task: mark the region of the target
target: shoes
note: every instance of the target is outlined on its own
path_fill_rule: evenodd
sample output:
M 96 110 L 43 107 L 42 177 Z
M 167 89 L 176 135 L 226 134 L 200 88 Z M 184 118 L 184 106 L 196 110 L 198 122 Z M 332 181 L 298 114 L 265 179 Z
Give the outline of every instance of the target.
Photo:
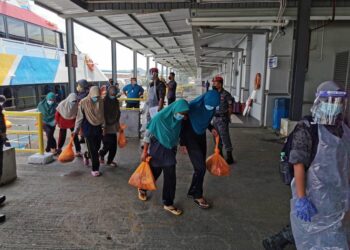
M 91 175 L 95 177 L 97 177 L 101 176 L 101 173 L 98 171 L 91 171 Z
M 6 220 L 6 216 L 4 214 L 0 214 L 0 224 L 5 222 Z
M 148 200 L 147 199 L 147 191 L 139 189 L 138 190 L 138 196 L 139 200 L 144 201 Z
M 285 248 L 288 244 L 294 244 L 294 240 L 291 228 L 290 226 L 286 226 L 286 227 L 282 229 L 279 233 L 268 238 L 264 240 L 263 241 L 262 243 L 265 250 L 281 250 Z
M 6 198 L 6 196 L 0 196 L 0 205 L 5 202 Z
M 87 158 L 84 154 L 83 159 L 84 165 L 88 167 L 89 165 L 89 158 Z
M 229 164 L 230 165 L 235 163 L 235 160 L 234 160 L 232 155 L 232 151 L 227 151 L 227 155 L 226 160 L 227 164 Z
M 80 153 L 82 152 L 76 152 L 75 155 L 75 157 L 79 157 L 80 158 L 84 156 Z

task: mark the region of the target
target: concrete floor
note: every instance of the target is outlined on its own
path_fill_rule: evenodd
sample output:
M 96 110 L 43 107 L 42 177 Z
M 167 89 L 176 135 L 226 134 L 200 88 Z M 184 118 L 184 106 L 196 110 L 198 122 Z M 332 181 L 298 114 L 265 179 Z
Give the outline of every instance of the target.
M 45 166 L 35 166 L 25 164 L 26 157 L 18 155 L 18 180 L 10 185 L 0 187 L 0 193 L 6 194 L 8 199 L 0 211 L 7 215 L 7 222 L 0 225 L 0 249 L 213 249 L 219 250 L 224 249 L 262 249 L 261 242 L 263 238 L 274 233 L 283 227 L 289 220 L 289 188 L 281 183 L 278 173 L 278 157 L 281 144 L 277 143 L 276 136 L 268 130 L 252 128 L 235 128 L 231 130 L 235 147 L 235 155 L 238 163 L 233 167 L 231 177 L 214 177 L 207 174 L 205 184 L 205 195 L 209 201 L 213 203 L 213 208 L 207 211 L 198 209 L 193 202 L 185 197 L 191 179 L 192 167 L 187 156 L 178 155 L 176 205 L 184 209 L 184 214 L 178 218 L 169 214 L 161 208 L 161 192 L 162 180 L 158 181 L 159 190 L 153 193 L 150 201 L 142 202 L 137 199 L 135 189 L 127 184 L 128 179 L 139 162 L 139 141 L 131 140 L 126 148 L 118 151 L 119 168 L 102 167 L 103 176 L 99 178 L 90 177 L 90 170 L 83 166 L 82 161 L 78 159 L 68 164 L 53 163 Z M 209 153 L 213 150 L 212 140 L 209 140 Z

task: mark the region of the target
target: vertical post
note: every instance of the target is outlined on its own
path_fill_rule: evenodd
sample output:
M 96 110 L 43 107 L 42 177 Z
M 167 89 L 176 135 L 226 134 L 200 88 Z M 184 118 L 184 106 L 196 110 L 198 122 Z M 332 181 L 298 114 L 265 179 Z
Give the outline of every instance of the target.
M 146 78 L 148 76 L 150 68 L 150 59 L 147 55 L 146 60 Z
M 167 78 L 169 75 L 169 67 L 166 67 L 166 69 L 165 74 L 166 74 L 165 78 Z
M 155 62 L 155 66 L 158 70 L 159 65 L 158 62 Z
M 38 127 L 38 138 L 39 150 L 39 154 L 43 155 L 44 153 L 44 149 L 43 132 L 43 126 L 42 117 L 42 113 L 38 112 L 36 119 L 37 119 Z
M 137 52 L 135 49 L 133 52 L 133 77 L 136 77 L 137 79 Z
M 296 42 L 295 40 L 294 59 L 293 76 L 291 92 L 291 101 L 289 118 L 295 121 L 300 120 L 302 116 L 303 101 L 304 95 L 304 90 L 305 80 L 307 69 L 309 52 L 310 32 L 309 25 L 310 21 L 311 5 L 312 0 L 304 0 L 298 2 L 298 12 L 297 27 L 295 32 Z
M 67 18 L 66 21 L 66 41 L 67 47 L 68 65 L 68 84 L 70 93 L 74 93 L 75 91 L 76 76 L 76 72 L 75 67 L 73 67 L 72 57 L 75 53 L 74 44 L 74 23 L 72 18 Z
M 116 42 L 112 40 L 111 41 L 111 51 L 112 57 L 111 55 L 112 61 L 112 75 L 113 85 L 116 85 L 117 81 L 117 62 L 116 51 L 117 53 L 116 48 Z

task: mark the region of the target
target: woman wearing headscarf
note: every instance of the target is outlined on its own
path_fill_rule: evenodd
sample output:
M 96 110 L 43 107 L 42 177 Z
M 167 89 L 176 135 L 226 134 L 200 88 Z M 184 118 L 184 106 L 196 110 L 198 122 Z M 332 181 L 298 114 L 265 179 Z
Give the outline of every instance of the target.
M 107 93 L 104 99 L 104 118 L 105 120 L 103 142 L 103 148 L 99 151 L 100 159 L 100 163 L 104 164 L 104 156 L 108 153 L 107 165 L 114 167 L 118 165 L 113 161 L 117 151 L 117 132 L 119 128 L 120 111 L 119 102 L 116 96 L 117 94 L 117 90 L 116 86 L 111 85 L 108 89 Z
M 66 138 L 67 129 L 70 129 L 72 133 L 74 130 L 75 122 L 78 110 L 78 105 L 77 96 L 75 93 L 71 93 L 67 98 L 60 103 L 59 104 L 56 109 L 55 119 L 57 124 L 60 129 L 59 133 L 58 146 L 58 154 L 62 153 L 62 148 L 65 142 Z M 74 138 L 74 143 L 76 151 L 76 155 L 77 157 L 81 157 L 81 148 L 78 137 L 76 135 Z
M 177 148 L 181 127 L 181 122 L 185 115 L 189 109 L 187 101 L 180 99 L 167 107 L 153 117 L 147 127 L 144 140 L 144 150 L 141 159 L 144 161 L 148 156 L 152 157 L 150 163 L 152 172 L 156 181 L 162 173 L 164 178 L 162 198 L 165 210 L 175 215 L 179 215 L 183 212 L 173 205 L 175 196 L 176 186 L 176 158 Z M 147 194 L 145 190 L 138 190 L 139 199 L 144 201 L 147 200 Z
M 102 175 L 99 171 L 99 166 L 100 166 L 98 153 L 101 145 L 103 124 L 104 124 L 104 105 L 103 101 L 100 97 L 100 92 L 98 86 L 94 86 L 90 88 L 89 95 L 83 99 L 79 102 L 78 112 L 75 124 L 74 135 L 76 135 L 81 127 L 85 138 L 88 151 L 84 153 L 84 163 L 87 167 L 89 164 L 90 157 L 92 161 L 92 170 L 91 174 L 96 177 Z
M 47 137 L 47 141 L 46 152 L 50 152 L 50 151 L 55 154 L 58 153 L 56 149 L 57 145 L 56 141 L 54 137 L 55 127 L 55 114 L 57 105 L 55 101 L 56 99 L 55 95 L 53 92 L 49 92 L 44 100 L 41 101 L 37 107 L 38 111 L 42 113 L 42 117 L 44 125 L 43 127 Z
M 83 99 L 88 96 L 89 92 L 89 84 L 86 79 L 82 79 L 77 82 L 76 92 L 77 90 L 77 97 L 78 103 Z M 80 143 L 85 143 L 85 139 L 83 134 L 81 134 L 80 137 Z
M 220 95 L 218 91 L 212 90 L 198 97 L 189 103 L 189 111 L 188 115 L 189 119 L 184 120 L 182 123 L 182 127 L 180 141 L 181 148 L 183 152 L 187 152 L 192 163 L 194 170 L 191 184 L 188 193 L 188 197 L 194 199 L 194 202 L 201 208 L 206 209 L 210 207 L 210 206 L 203 196 L 203 184 L 206 171 L 206 155 L 207 151 L 206 130 L 208 129 L 212 132 L 214 136 L 217 136 L 217 132 L 210 123 L 215 113 L 215 109 L 220 103 Z

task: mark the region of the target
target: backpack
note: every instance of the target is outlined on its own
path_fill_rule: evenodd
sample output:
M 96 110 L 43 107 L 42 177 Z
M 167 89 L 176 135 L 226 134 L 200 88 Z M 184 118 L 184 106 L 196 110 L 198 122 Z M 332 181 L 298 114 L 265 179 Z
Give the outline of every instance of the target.
M 294 177 L 294 165 L 289 163 L 290 153 L 292 149 L 293 140 L 294 134 L 301 128 L 297 125 L 294 129 L 288 136 L 282 149 L 280 155 L 281 156 L 279 170 L 283 184 L 290 185 L 292 180 Z M 318 125 L 312 123 L 313 121 L 311 116 L 305 116 L 302 120 L 302 125 L 310 135 L 312 140 L 312 149 L 310 163 L 314 160 L 317 152 L 318 140 Z M 305 166 L 308 167 L 310 166 Z

